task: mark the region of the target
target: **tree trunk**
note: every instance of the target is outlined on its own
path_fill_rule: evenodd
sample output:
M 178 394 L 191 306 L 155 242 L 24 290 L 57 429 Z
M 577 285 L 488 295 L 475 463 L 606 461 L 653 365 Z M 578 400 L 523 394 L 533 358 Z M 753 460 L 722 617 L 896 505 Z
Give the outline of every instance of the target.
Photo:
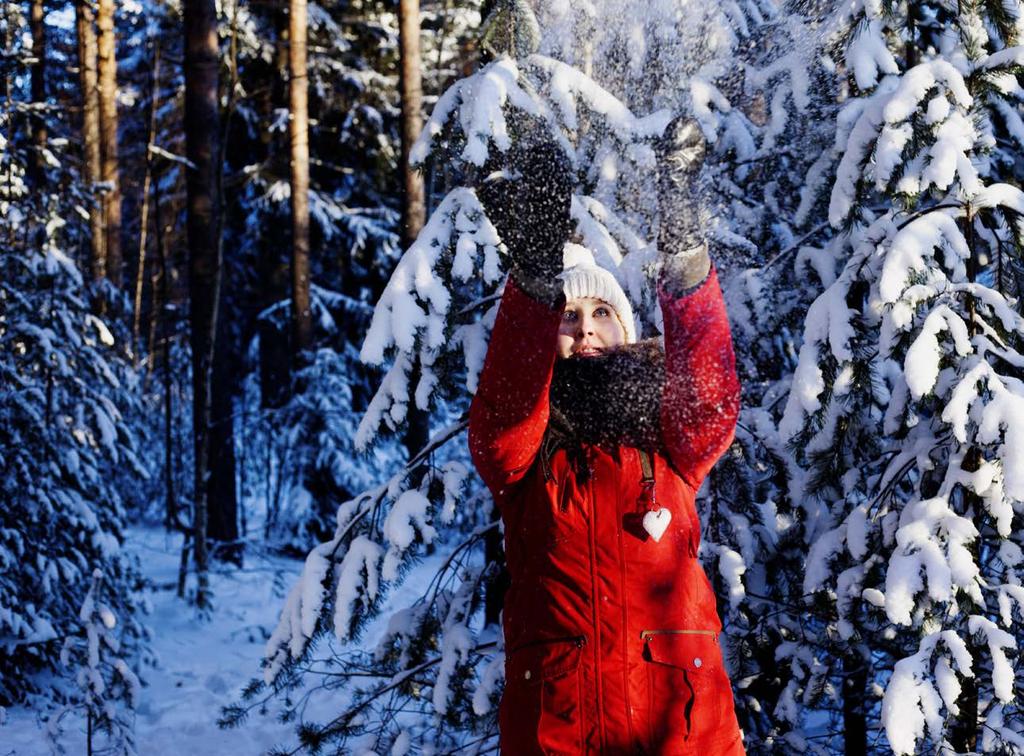
M 916 66 L 918 62 L 918 53 L 916 35 L 915 31 L 916 23 L 914 8 L 914 4 L 909 4 L 907 15 L 907 35 L 905 45 L 905 67 L 908 70 Z
M 289 364 L 288 341 L 285 331 L 277 327 L 272 318 L 263 318 L 257 324 L 259 339 L 259 360 L 261 407 L 265 409 L 278 409 L 287 402 L 289 391 Z M 264 308 L 273 305 L 279 298 L 286 285 L 285 280 L 287 273 L 279 258 L 279 247 L 265 242 L 264 248 L 260 250 L 258 273 L 262 294 L 261 301 Z
M 90 270 L 94 282 L 106 277 L 106 258 L 102 206 L 96 199 L 96 186 L 101 176 L 101 150 L 100 143 L 97 59 L 98 52 L 95 25 L 95 15 L 91 0 L 76 0 L 76 21 L 82 95 L 82 140 L 84 148 L 84 176 L 89 189 L 90 198 L 89 213 L 91 236 Z
M 101 155 L 101 178 L 105 185 L 103 196 L 103 211 L 106 251 L 106 276 L 118 288 L 122 282 L 121 221 L 121 197 L 118 167 L 118 142 L 117 82 L 116 43 L 114 20 L 115 11 L 114 0 L 99 0 L 97 22 L 99 31 L 98 44 L 98 70 Z
M 300 356 L 310 348 L 312 340 L 312 322 L 310 304 L 309 259 L 309 152 L 308 119 L 307 32 L 307 0 L 289 0 L 289 97 L 290 119 L 289 124 L 291 179 L 292 247 L 292 349 L 293 365 L 298 365 Z
M 403 194 L 401 235 L 403 247 L 407 249 L 416 239 L 425 222 L 424 185 L 422 175 L 411 167 L 409 156 L 422 127 L 422 99 L 419 0 L 399 0 L 400 62 L 401 129 L 401 165 Z M 428 413 L 419 409 L 413 400 L 409 407 L 407 431 L 403 439 L 410 459 L 420 451 L 429 439 Z M 414 392 L 420 376 L 418 360 L 410 374 L 410 391 Z
M 151 72 L 151 87 L 149 123 L 145 157 L 145 172 L 141 197 L 140 229 L 135 288 L 133 330 L 133 354 L 137 357 L 142 351 L 140 339 L 142 301 L 148 233 L 150 190 L 153 168 L 153 162 L 150 156 L 149 148 L 154 142 L 156 137 L 159 94 L 159 80 L 161 53 L 160 38 L 158 34 L 154 39 L 153 65 Z M 153 351 L 154 347 L 151 342 L 146 348 Z
M 401 166 L 403 181 L 402 231 L 403 246 L 407 248 L 417 237 L 425 222 L 424 184 L 422 174 L 411 167 L 409 156 L 422 128 L 422 99 L 419 0 L 399 0 L 399 19 L 401 62 L 400 80 L 401 96 Z
M 288 327 L 279 329 L 271 318 L 258 321 L 261 400 L 261 408 L 276 409 L 284 405 L 289 396 L 290 354 Z M 283 298 L 288 290 L 289 260 L 285 260 L 280 251 L 289 243 L 279 224 L 271 223 L 263 231 L 263 243 L 259 251 L 258 270 L 261 310 L 271 306 Z M 279 4 L 271 7 L 273 26 L 275 35 L 273 69 L 276 75 L 272 75 L 270 85 L 263 88 L 258 104 L 261 117 L 268 122 L 273 122 L 277 108 L 286 106 L 285 82 L 288 65 L 288 14 L 285 7 Z M 260 141 L 266 146 L 268 163 L 276 156 L 284 153 L 283 146 L 279 144 L 279 132 L 264 128 L 260 130 Z
M 971 634 L 966 639 L 966 646 L 971 658 L 971 667 L 975 675 L 962 679 L 961 691 L 956 702 L 960 712 L 955 718 L 950 729 L 949 741 L 957 753 L 971 753 L 976 751 L 980 732 L 979 719 L 980 710 L 979 699 L 980 692 L 978 681 L 981 675 L 980 664 L 983 650 Z M 972 514 L 983 511 L 984 505 L 981 498 L 972 491 L 960 488 L 961 498 L 956 506 L 957 514 L 971 518 Z M 966 449 L 960 468 L 968 474 L 978 473 L 984 461 L 984 456 L 978 446 L 971 445 Z M 972 253 L 968 261 L 968 277 L 973 283 L 977 268 L 973 234 L 971 208 L 968 206 L 965 220 L 968 246 Z M 985 536 L 984 532 L 980 537 L 974 540 L 968 548 L 975 563 L 980 563 L 981 541 Z M 977 327 L 972 307 L 968 325 L 972 338 Z
M 844 679 L 842 689 L 844 736 L 844 756 L 864 756 L 867 752 L 867 727 L 865 702 L 868 679 L 866 662 L 861 654 L 850 649 L 845 652 L 843 660 Z
M 193 167 L 187 169 L 187 231 L 189 250 L 189 284 L 193 373 L 193 438 L 195 458 L 195 482 L 193 528 L 194 559 L 198 575 L 197 605 L 204 608 L 209 601 L 207 538 L 211 420 L 212 369 L 215 350 L 221 273 L 220 247 L 218 238 L 220 205 L 217 179 L 219 154 L 218 72 L 219 58 L 215 0 L 184 0 L 185 55 L 185 118 L 186 154 Z
M 217 201 L 215 238 L 217 247 L 218 272 L 218 305 L 212 330 L 216 345 L 211 354 L 209 397 L 210 405 L 207 468 L 207 536 L 213 544 L 212 557 L 242 566 L 243 546 L 239 539 L 234 430 L 234 403 L 237 373 L 234 366 L 240 363 L 239 347 L 225 316 L 224 301 L 219 295 L 224 286 L 223 237 L 224 200 L 223 196 L 224 154 L 237 88 L 237 57 L 238 7 L 236 3 L 232 14 L 228 57 L 227 102 L 223 110 L 216 110 L 221 129 L 214 155 L 215 172 L 214 181 L 217 188 Z M 222 91 L 219 79 L 215 90 Z
M 159 307 L 154 306 L 154 320 L 159 321 L 159 329 L 154 332 L 159 333 L 163 363 L 164 447 L 165 524 L 168 529 L 178 529 L 179 522 L 174 473 L 174 451 L 173 377 L 171 358 L 171 338 L 173 331 L 170 321 L 172 310 L 170 304 L 170 272 L 163 235 L 161 197 L 158 176 L 152 183 L 155 240 L 160 270 Z M 155 340 L 151 339 L 150 347 L 155 353 Z
M 979 693 L 978 678 L 980 674 L 979 663 L 981 656 L 980 650 L 972 638 L 968 638 L 967 646 L 972 662 L 972 668 L 975 672 L 974 676 L 963 678 L 961 690 L 956 702 L 960 712 L 953 721 L 949 735 L 949 743 L 954 749 L 956 753 L 975 753 L 978 744 L 979 728 Z
M 44 154 L 48 139 L 45 115 L 46 95 L 46 32 L 44 20 L 45 12 L 43 0 L 31 0 L 30 21 L 33 61 L 31 67 L 31 100 L 40 109 L 35 112 L 32 129 L 33 152 L 28 168 L 30 184 L 35 188 L 42 187 L 45 180 L 45 163 Z
M 219 318 L 216 353 L 212 365 L 207 498 L 208 524 L 207 536 L 213 544 L 212 558 L 242 566 L 243 549 L 239 539 L 233 411 L 234 383 L 233 365 L 235 361 L 226 358 L 235 350 L 229 350 L 230 337 L 225 319 Z

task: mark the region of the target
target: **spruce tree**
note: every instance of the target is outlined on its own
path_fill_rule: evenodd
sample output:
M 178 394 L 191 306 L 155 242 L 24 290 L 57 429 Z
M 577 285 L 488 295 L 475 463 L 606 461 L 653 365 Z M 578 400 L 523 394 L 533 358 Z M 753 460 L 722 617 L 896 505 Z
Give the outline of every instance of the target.
M 828 221 L 840 232 L 831 249 L 841 271 L 815 300 L 806 317 L 800 357 L 781 430 L 801 471 L 794 485 L 807 517 L 808 561 L 804 583 L 811 605 L 830 610 L 833 619 L 818 631 L 819 663 L 830 665 L 830 676 L 858 672 L 858 685 L 842 689 L 846 723 L 860 721 L 868 734 L 883 731 L 893 752 L 1018 750 L 1022 744 L 1011 658 L 1019 635 L 1020 547 L 1014 524 L 1022 502 L 1024 384 L 1020 380 L 1024 326 L 1017 301 L 1024 199 L 1011 170 L 1021 151 L 1016 78 L 1021 71 L 1019 4 L 910 4 L 903 6 L 856 5 L 836 18 L 852 95 L 837 118 L 839 161 L 831 192 Z
M 60 135 L 63 125 L 55 119 L 48 124 L 51 137 L 47 166 L 54 190 L 30 190 L 26 182 L 28 136 L 24 122 L 16 119 L 13 100 L 0 102 L 0 213 L 4 250 L 0 260 L 0 568 L 0 706 L 38 694 L 60 696 L 64 683 L 57 673 L 62 639 L 72 634 L 96 569 L 104 575 L 109 605 L 124 619 L 126 656 L 135 664 L 143 631 L 139 623 L 138 574 L 136 563 L 122 549 L 126 521 L 125 494 L 151 473 L 139 451 L 137 424 L 139 395 L 137 377 L 127 358 L 125 332 L 117 320 L 106 321 L 93 314 L 88 287 L 70 249 L 86 233 L 87 223 L 74 211 L 76 195 L 55 190 L 79 181 Z M 3 64 L 12 80 L 18 65 L 16 56 Z
M 59 754 L 66 754 L 66 735 L 63 731 L 62 720 L 68 713 L 79 712 L 85 720 L 85 742 L 87 754 L 103 753 L 115 756 L 132 756 L 136 753 L 134 712 L 137 706 L 141 689 L 140 680 L 129 664 L 120 654 L 122 633 L 117 615 L 106 602 L 107 594 L 102 571 L 97 569 L 93 572 L 91 585 L 79 612 L 79 624 L 74 633 L 65 639 L 60 656 L 61 666 L 75 679 L 77 689 L 69 695 L 70 701 L 49 717 L 47 733 L 54 751 Z

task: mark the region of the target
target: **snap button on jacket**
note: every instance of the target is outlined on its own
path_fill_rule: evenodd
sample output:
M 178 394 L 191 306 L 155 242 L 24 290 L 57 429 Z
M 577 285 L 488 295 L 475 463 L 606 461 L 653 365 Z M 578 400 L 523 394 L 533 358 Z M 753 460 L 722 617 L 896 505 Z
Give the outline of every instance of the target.
M 699 754 L 703 756 L 735 756 L 744 752 L 719 641 L 720 623 L 711 586 L 697 558 L 700 532 L 694 497 L 708 471 L 732 441 L 740 400 L 729 326 L 715 270 L 702 285 L 678 299 L 659 291 L 665 327 L 665 376 L 660 416 L 665 453 L 649 452 L 658 505 L 672 512 L 667 529 L 656 541 L 629 524 L 644 491 L 645 472 L 640 450 L 629 447 L 585 446 L 586 475 L 558 448 L 545 466 L 538 458 L 549 416 L 549 394 L 561 311 L 533 300 L 508 281 L 471 411 L 470 448 L 476 465 L 494 497 L 504 523 L 506 559 L 511 580 L 503 611 L 507 679 L 499 711 L 500 748 L 503 754 Z

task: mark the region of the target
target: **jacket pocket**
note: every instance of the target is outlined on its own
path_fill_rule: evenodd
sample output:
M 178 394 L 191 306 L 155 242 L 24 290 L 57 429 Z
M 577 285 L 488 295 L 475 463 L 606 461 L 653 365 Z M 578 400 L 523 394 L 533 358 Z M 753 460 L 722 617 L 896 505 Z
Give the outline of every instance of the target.
M 506 663 L 506 683 L 501 706 L 501 747 L 504 754 L 544 754 L 548 756 L 569 756 L 582 752 L 583 719 L 582 715 L 579 670 L 586 639 L 583 635 L 550 640 L 536 641 L 523 645 L 509 653 Z
M 696 673 L 701 672 L 709 672 L 713 667 L 721 671 L 722 661 L 717 632 L 709 630 L 662 629 L 641 631 L 641 638 L 644 642 L 644 659 L 653 663 L 675 667 Z
M 698 746 L 736 726 L 730 685 L 724 667 L 717 632 L 708 630 L 676 629 L 656 629 L 642 631 L 643 650 L 642 657 L 646 663 L 648 682 L 649 735 L 652 752 L 656 754 L 679 753 L 684 749 Z

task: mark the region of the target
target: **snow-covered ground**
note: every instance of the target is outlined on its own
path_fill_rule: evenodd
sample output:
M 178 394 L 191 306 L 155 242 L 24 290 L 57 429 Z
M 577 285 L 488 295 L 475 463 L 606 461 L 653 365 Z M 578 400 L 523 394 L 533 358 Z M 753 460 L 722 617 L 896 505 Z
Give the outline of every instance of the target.
M 263 716 L 255 711 L 241 728 L 225 731 L 216 727 L 221 707 L 238 699 L 241 687 L 259 673 L 266 638 L 273 629 L 285 593 L 301 569 L 301 562 L 248 554 L 244 569 L 223 569 L 212 576 L 215 608 L 209 620 L 199 619 L 194 608 L 174 595 L 181 538 L 159 530 L 135 529 L 128 536 L 129 547 L 139 555 L 144 573 L 155 585 L 150 597 L 153 611 L 145 620 L 153 634 L 152 648 L 157 657 L 157 667 L 142 670 L 145 683 L 136 717 L 136 741 L 139 755 L 164 754 L 257 756 L 275 745 L 294 743 L 294 724 L 281 724 L 273 715 Z M 40 756 L 51 753 L 40 713 L 21 707 L 7 710 L 5 723 L 0 729 L 0 756 Z M 84 721 L 66 718 L 62 742 L 68 754 L 85 754 Z

